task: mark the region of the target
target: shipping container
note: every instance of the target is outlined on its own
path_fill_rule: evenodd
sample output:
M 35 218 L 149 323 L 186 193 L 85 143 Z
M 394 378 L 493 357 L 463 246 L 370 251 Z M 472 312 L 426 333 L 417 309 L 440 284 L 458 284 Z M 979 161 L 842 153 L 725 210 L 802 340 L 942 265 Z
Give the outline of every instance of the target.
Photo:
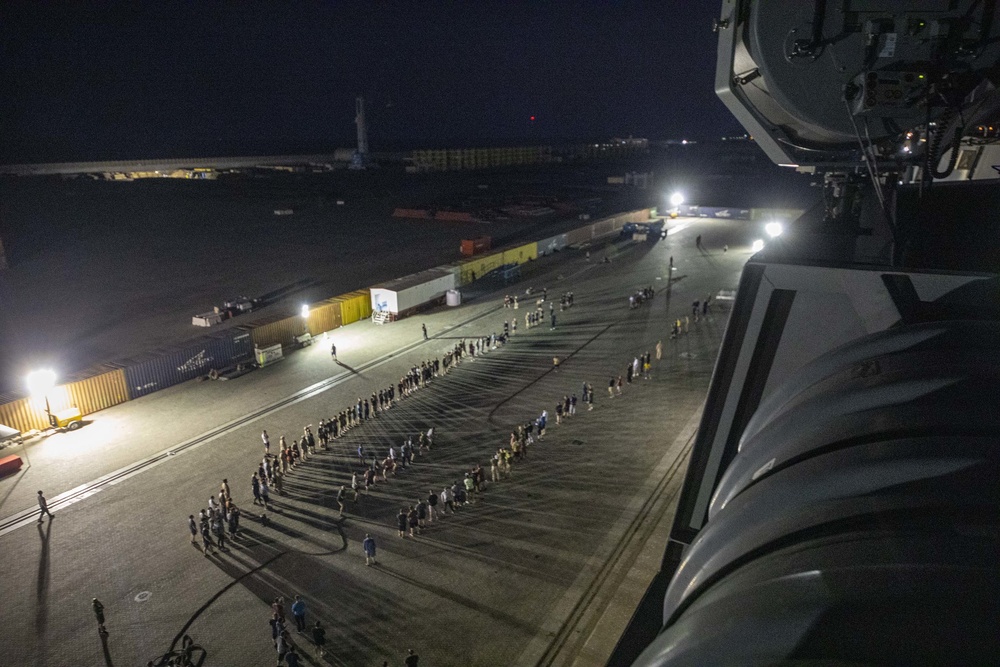
M 34 430 L 43 430 L 49 426 L 45 410 L 44 399 L 25 398 L 11 400 L 0 405 L 0 423 L 13 428 L 24 433 Z
M 429 210 L 417 209 L 408 209 L 396 208 L 393 212 L 392 216 L 397 218 L 420 219 L 430 219 L 431 217 Z
M 129 400 L 123 369 L 119 365 L 105 364 L 74 375 L 69 381 L 54 387 L 47 394 L 50 409 L 54 413 L 74 407 L 79 408 L 83 415 L 88 415 Z M 47 428 L 49 424 L 45 410 L 45 397 L 21 397 L 14 394 L 3 396 L 4 405 L 0 405 L 0 423 L 12 426 L 23 432 Z
M 437 211 L 434 216 L 435 220 L 457 222 L 474 222 L 471 213 L 462 211 Z
M 567 234 L 562 234 L 537 242 L 537 254 L 541 256 L 547 256 L 563 249 L 569 245 Z
M 508 264 L 512 263 L 521 264 L 531 261 L 537 258 L 537 242 L 532 242 L 503 251 L 502 256 L 502 264 Z
M 461 253 L 466 256 L 471 256 L 481 254 L 491 249 L 491 237 L 487 236 L 483 236 L 475 239 L 463 240 L 461 242 Z
M 390 312 L 394 317 L 403 316 L 418 309 L 441 301 L 449 290 L 453 290 L 456 286 L 455 274 L 444 269 L 432 269 L 370 287 L 372 309 Z
M 220 370 L 232 364 L 236 353 L 233 337 L 226 332 L 222 332 L 218 335 L 205 337 L 174 348 L 159 351 L 138 359 L 122 362 L 130 398 L 134 399 L 188 380 L 208 374 L 213 369 Z
M 67 383 L 63 386 L 66 395 L 65 404 L 58 407 L 50 400 L 53 411 L 74 407 L 79 408 L 83 415 L 88 415 L 129 400 L 129 396 L 123 367 L 107 365 L 91 371 L 104 370 L 89 377 Z
M 460 280 L 460 285 L 466 285 L 494 270 L 501 266 L 504 262 L 503 258 L 504 252 L 500 252 L 489 255 L 476 258 L 463 263 L 461 271 Z
M 370 292 L 366 289 L 352 292 L 333 298 L 340 304 L 341 312 L 341 319 L 342 325 L 347 325 L 368 318 L 372 313 Z
M 250 323 L 244 328 L 249 329 L 253 346 L 262 348 L 277 344 L 288 345 L 292 344 L 294 338 L 306 332 L 306 320 L 299 314 L 289 314 L 287 311 L 277 314 Z
M 248 363 L 254 360 L 254 347 L 250 331 L 243 327 L 238 327 L 223 333 L 230 335 L 233 340 L 233 356 L 231 364 Z
M 592 238 L 596 239 L 613 233 L 615 231 L 611 220 L 607 219 L 603 219 L 596 222 L 591 225 L 592 233 Z
M 308 331 L 312 336 L 316 336 L 328 331 L 338 328 L 342 325 L 341 316 L 341 310 L 339 302 L 329 299 L 317 304 L 310 305 L 309 316 L 307 322 Z
M 588 225 L 570 231 L 566 233 L 567 240 L 567 244 L 571 246 L 585 243 L 589 243 L 592 239 L 592 225 Z

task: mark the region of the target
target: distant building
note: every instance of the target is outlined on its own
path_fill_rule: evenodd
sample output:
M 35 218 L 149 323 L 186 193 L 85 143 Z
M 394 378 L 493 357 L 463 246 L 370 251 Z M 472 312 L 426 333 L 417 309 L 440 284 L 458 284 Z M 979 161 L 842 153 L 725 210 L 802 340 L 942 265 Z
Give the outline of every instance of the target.
M 553 162 L 553 150 L 551 146 L 518 146 L 514 147 L 443 149 L 423 149 L 411 151 L 408 170 L 414 172 L 471 170 L 515 166 L 547 164 Z

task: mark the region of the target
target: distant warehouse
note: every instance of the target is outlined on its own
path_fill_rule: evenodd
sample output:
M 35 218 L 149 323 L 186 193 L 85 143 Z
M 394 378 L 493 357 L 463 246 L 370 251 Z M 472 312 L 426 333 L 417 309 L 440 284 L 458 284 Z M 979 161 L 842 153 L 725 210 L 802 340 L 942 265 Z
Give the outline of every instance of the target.
M 407 171 L 414 172 L 474 170 L 513 166 L 548 164 L 554 162 L 552 146 L 517 146 L 513 147 L 440 149 L 422 149 L 412 151 Z

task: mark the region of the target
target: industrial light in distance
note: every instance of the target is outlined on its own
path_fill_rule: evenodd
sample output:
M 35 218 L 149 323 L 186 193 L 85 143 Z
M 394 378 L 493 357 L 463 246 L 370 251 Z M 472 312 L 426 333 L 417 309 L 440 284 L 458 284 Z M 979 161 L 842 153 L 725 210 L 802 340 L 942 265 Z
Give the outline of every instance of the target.
M 677 207 L 683 204 L 685 200 L 684 196 L 680 192 L 676 192 L 671 194 L 669 200 L 672 207 Z
M 764 249 L 764 245 L 765 245 L 763 240 L 758 239 L 753 242 L 751 249 L 753 253 L 759 252 Z
M 765 225 L 765 230 L 768 235 L 772 238 L 779 236 L 783 233 L 783 225 L 779 222 L 770 222 Z
M 57 377 L 55 372 L 50 369 L 39 369 L 28 374 L 26 378 L 27 389 L 32 397 L 43 397 L 55 387 Z
M 306 303 L 301 306 L 301 317 L 305 318 L 309 318 L 310 311 L 309 307 Z

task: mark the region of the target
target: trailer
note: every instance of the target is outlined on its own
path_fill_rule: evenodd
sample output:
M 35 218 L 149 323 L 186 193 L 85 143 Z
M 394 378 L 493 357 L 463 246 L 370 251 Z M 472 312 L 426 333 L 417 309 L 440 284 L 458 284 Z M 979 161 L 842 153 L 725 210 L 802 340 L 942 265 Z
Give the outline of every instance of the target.
M 457 287 L 455 272 L 441 269 L 432 269 L 370 287 L 373 316 L 381 313 L 382 318 L 391 321 L 404 317 L 414 312 L 437 304 L 443 301 L 447 293 Z

